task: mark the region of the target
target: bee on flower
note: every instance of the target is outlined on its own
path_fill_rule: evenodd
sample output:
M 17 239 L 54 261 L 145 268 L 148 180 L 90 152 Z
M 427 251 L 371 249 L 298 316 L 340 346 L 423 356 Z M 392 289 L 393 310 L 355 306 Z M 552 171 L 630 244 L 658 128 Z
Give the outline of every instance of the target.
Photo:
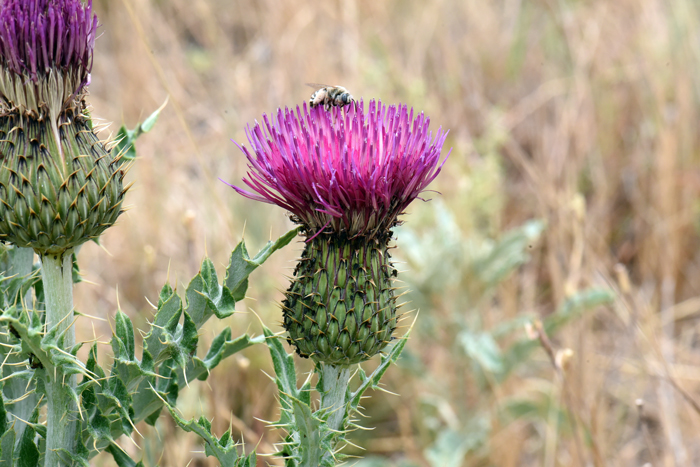
M 332 106 L 326 110 L 316 106 L 282 110 L 245 130 L 250 147 L 238 145 L 248 160 L 249 171 L 243 181 L 247 188 L 231 185 L 240 194 L 251 199 L 277 205 L 287 210 L 307 238 L 304 250 L 282 305 L 288 340 L 300 355 L 322 363 L 343 366 L 367 360 L 385 348 L 391 339 L 397 323 L 397 305 L 392 282 L 397 273 L 391 262 L 389 247 L 393 228 L 400 223 L 399 217 L 439 173 L 448 156 L 441 158 L 441 151 L 447 135 L 440 127 L 434 135 L 429 129 L 429 119 L 404 105 L 387 106 L 373 99 L 366 110 L 363 100 L 345 108 Z
M 309 105 L 312 108 L 323 104 L 324 109 L 328 110 L 332 107 L 342 107 L 356 102 L 353 96 L 349 93 L 347 89 L 341 86 L 332 86 L 317 84 L 307 84 L 310 86 L 318 89 L 310 96 Z

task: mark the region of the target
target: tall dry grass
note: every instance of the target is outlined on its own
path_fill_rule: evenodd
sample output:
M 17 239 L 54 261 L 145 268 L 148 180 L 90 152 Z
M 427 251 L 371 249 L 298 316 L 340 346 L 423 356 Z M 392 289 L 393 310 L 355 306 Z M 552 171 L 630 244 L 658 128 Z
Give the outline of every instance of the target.
M 81 284 L 76 295 L 78 311 L 123 309 L 138 325 L 151 315 L 149 304 L 167 279 L 180 286 L 194 275 L 205 253 L 221 266 L 244 232 L 252 250 L 291 227 L 280 209 L 242 199 L 216 179 L 238 182 L 245 172 L 245 160 L 230 139 L 244 141 L 244 125 L 279 107 L 299 105 L 311 92 L 304 82 L 343 84 L 359 98 L 408 103 L 451 131 L 452 157 L 433 187 L 442 193 L 429 203 L 415 203 L 399 236 L 399 255 L 409 263 L 404 278 L 421 310 L 404 364 L 390 370 L 385 386 L 401 397 L 377 393 L 366 403 L 375 431 L 357 438 L 378 465 L 553 466 L 700 465 L 700 402 L 698 206 L 700 144 L 697 118 L 700 93 L 700 6 L 688 0 L 537 0 L 335 1 L 331 2 L 252 0 L 94 0 L 103 29 L 97 45 L 90 97 L 96 116 L 132 126 L 169 97 L 170 101 L 154 131 L 138 142 L 139 157 L 128 177 L 137 183 L 127 196 L 132 208 L 102 239 L 103 249 L 85 246 L 80 266 L 95 286 Z M 275 386 L 261 373 L 271 365 L 264 348 L 254 348 L 212 374 L 208 386 L 190 388 L 181 395 L 186 415 L 207 414 L 219 434 L 231 424 L 246 445 L 268 453 L 279 436 L 259 421 L 276 419 Z M 613 301 L 591 308 L 543 340 L 555 358 L 551 362 L 545 349 L 522 355 L 516 369 L 500 380 L 464 349 L 453 326 L 494 337 L 503 353 L 528 335 L 521 316 L 548 317 L 590 287 L 613 290 Z M 255 276 L 240 313 L 225 321 L 235 332 L 260 332 L 253 310 L 271 327 L 279 322 L 278 302 L 287 279 L 279 272 L 292 266 L 300 246 L 276 254 Z M 178 432 L 164 415 L 155 430 L 143 427 L 144 439 L 123 440 L 122 445 L 144 457 L 148 466 L 208 465 L 195 438 Z M 547 225 L 524 249 L 530 257 L 494 283 L 486 283 L 479 269 L 479 252 L 533 218 Z M 108 323 L 82 322 L 82 337 L 110 336 Z M 402 237 L 413 238 L 417 257 L 402 251 Z M 441 452 L 464 453 L 464 460 L 439 458 Z M 511 323 L 511 334 L 499 334 L 498 327 Z M 94 465 L 112 465 L 105 456 Z

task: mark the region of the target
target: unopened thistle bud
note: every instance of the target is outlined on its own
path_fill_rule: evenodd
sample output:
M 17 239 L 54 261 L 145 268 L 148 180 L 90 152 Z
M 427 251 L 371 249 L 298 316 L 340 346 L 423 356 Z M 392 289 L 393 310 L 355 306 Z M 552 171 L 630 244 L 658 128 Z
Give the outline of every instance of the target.
M 98 23 L 92 11 L 92 1 L 84 4 L 79 0 L 5 0 L 0 3 L 0 240 L 31 248 L 41 254 L 59 253 L 97 237 L 118 219 L 125 190 L 122 184 L 124 174 L 114 156 L 95 133 L 85 102 Z
M 397 324 L 397 304 L 392 282 L 398 273 L 391 263 L 389 248 L 393 227 L 399 224 L 398 217 L 439 173 L 445 161 L 440 155 L 447 133 L 439 129 L 435 135 L 428 131 L 429 119 L 422 114 L 416 116 L 405 106 L 382 106 L 381 102 L 370 101 L 367 113 L 361 101 L 354 105 L 326 110 L 321 107 L 279 111 L 274 118 L 262 117 L 264 122 L 246 130 L 251 149 L 239 145 L 249 161 L 249 172 L 244 182 L 252 191 L 233 186 L 237 192 L 251 199 L 278 205 L 290 211 L 292 220 L 302 226 L 302 232 L 307 238 L 305 247 L 282 305 L 288 339 L 299 355 L 332 365 L 348 365 L 369 359 L 383 349 L 390 341 Z

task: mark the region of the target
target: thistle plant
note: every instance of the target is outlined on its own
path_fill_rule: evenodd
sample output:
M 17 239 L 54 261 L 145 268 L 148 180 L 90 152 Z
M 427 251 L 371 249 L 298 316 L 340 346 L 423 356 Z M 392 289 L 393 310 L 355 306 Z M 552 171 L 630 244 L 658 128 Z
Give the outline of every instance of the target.
M 362 101 L 345 107 L 279 110 L 276 117 L 247 129 L 251 150 L 241 146 L 252 168 L 244 180 L 249 190 L 233 187 L 244 196 L 285 207 L 298 226 L 251 257 L 242 241 L 233 252 L 221 282 L 210 259 L 204 259 L 199 273 L 190 281 L 181 295 L 167 283 L 160 291 L 155 312 L 138 346 L 131 320 L 119 310 L 113 315 L 112 365 L 104 368 L 98 361 L 97 341 L 91 342 L 86 362 L 79 360 L 74 322 L 82 316 L 72 307 L 79 248 L 113 226 L 123 211 L 125 162 L 135 159 L 134 139 L 153 128 L 161 108 L 134 129 L 121 128 L 116 140 L 102 140 L 94 127 L 87 99 L 98 21 L 88 0 L 0 0 L 0 360 L 0 465 L 30 467 L 87 466 L 99 452 L 109 452 L 120 467 L 143 465 L 129 457 L 117 441 L 123 436 L 141 435 L 135 426 L 141 421 L 154 426 L 162 413 L 168 412 L 179 427 L 202 438 L 205 453 L 227 467 L 254 467 L 257 453 L 245 454 L 228 432 L 217 438 L 208 419 L 183 420 L 176 408 L 181 387 L 205 379 L 226 358 L 257 343 L 266 343 L 273 359 L 282 412 L 278 425 L 289 431 L 281 450 L 288 466 L 312 467 L 337 465 L 364 391 L 378 387 L 380 378 L 405 347 L 406 339 L 392 340 L 400 318 L 394 281 L 398 273 L 391 261 L 392 228 L 400 223 L 399 216 L 439 173 L 446 159 L 440 156 L 447 132 L 429 132 L 429 120 L 404 106 L 386 106 L 372 100 L 366 112 Z M 287 354 L 280 340 L 266 327 L 261 337 L 235 336 L 225 327 L 207 349 L 200 349 L 199 331 L 208 320 L 229 318 L 245 295 L 252 271 L 301 233 L 306 245 L 282 304 L 287 339 L 299 355 L 316 362 L 318 407 L 312 399 L 309 380 L 299 387 L 293 355 Z M 369 377 L 358 367 L 359 385 L 350 391 L 352 369 L 381 352 L 381 362 Z
M 284 412 L 280 424 L 290 432 L 282 452 L 290 466 L 332 466 L 343 457 L 339 453 L 346 431 L 354 426 L 351 418 L 368 383 L 375 387 L 389 362 L 396 359 L 404 344 L 392 348 L 375 375 L 367 378 L 362 372 L 359 392 L 350 393 L 349 382 L 352 368 L 387 348 L 399 321 L 396 289 L 392 283 L 398 273 L 391 261 L 392 228 L 400 223 L 399 217 L 439 173 L 447 157 L 441 159 L 441 152 L 447 133 L 440 128 L 434 136 L 429 130 L 429 119 L 423 114 L 416 115 L 405 106 L 385 106 L 380 102 L 370 101 L 367 112 L 361 102 L 343 107 L 281 110 L 272 118 L 266 117 L 246 132 L 250 148 L 238 145 L 248 159 L 250 169 L 244 181 L 248 188 L 232 187 L 243 196 L 285 208 L 306 238 L 303 252 L 281 305 L 288 342 L 300 356 L 314 360 L 319 378 L 316 388 L 321 395 L 320 408 L 314 415 L 309 410 L 308 387 L 299 392 L 294 384 L 277 378 Z M 287 362 L 278 349 L 273 349 L 273 358 L 280 366 Z
M 90 4 L 84 5 L 79 1 L 9 0 L 0 4 L 0 162 L 0 239 L 22 248 L 32 248 L 42 261 L 42 278 L 46 299 L 45 323 L 50 332 L 57 333 L 57 350 L 70 353 L 74 346 L 72 287 L 72 256 L 75 248 L 90 239 L 94 239 L 115 222 L 122 211 L 121 206 L 125 190 L 122 184 L 124 173 L 114 155 L 94 131 L 85 101 L 90 75 L 97 23 Z M 48 405 L 46 459 L 47 465 L 58 465 L 57 452 L 75 439 L 77 402 L 64 387 L 76 388 L 76 376 L 58 368 L 44 380 Z

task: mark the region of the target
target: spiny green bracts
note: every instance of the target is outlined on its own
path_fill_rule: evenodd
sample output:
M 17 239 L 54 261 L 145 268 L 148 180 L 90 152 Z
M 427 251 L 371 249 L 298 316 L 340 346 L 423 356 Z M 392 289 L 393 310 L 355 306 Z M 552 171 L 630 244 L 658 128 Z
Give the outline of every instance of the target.
M 93 130 L 85 99 L 90 78 L 94 43 L 98 22 L 92 11 L 91 1 L 85 4 L 78 0 L 6 0 L 0 4 L 0 240 L 33 249 L 40 254 L 60 253 L 97 237 L 117 220 L 126 189 L 122 186 L 124 173 L 118 160 L 109 148 L 110 144 L 100 140 Z
M 279 111 L 274 118 L 263 117 L 263 123 L 246 130 L 252 150 L 238 145 L 248 158 L 250 171 L 243 181 L 251 191 L 232 186 L 238 193 L 251 199 L 278 205 L 290 211 L 292 221 L 301 225 L 307 244 L 283 303 L 284 325 L 289 334 L 289 341 L 301 356 L 313 358 L 317 362 L 341 366 L 358 363 L 374 356 L 387 345 L 397 324 L 396 299 L 391 281 L 397 273 L 389 261 L 388 247 L 392 228 L 400 223 L 398 217 L 439 173 L 445 161 L 440 155 L 447 133 L 439 129 L 434 136 L 429 130 L 429 119 L 422 114 L 416 115 L 406 106 L 383 106 L 380 102 L 370 101 L 368 111 L 361 100 L 352 105 L 327 109 L 319 107 Z
M 0 162 L 2 166 L 0 173 L 0 240 L 10 242 L 20 247 L 32 248 L 42 254 L 61 252 L 97 237 L 116 221 L 121 212 L 121 205 L 125 192 L 122 182 L 124 172 L 118 168 L 118 163 L 91 129 L 90 121 L 80 116 L 72 118 L 69 111 L 64 113 L 65 121 L 59 125 L 60 152 L 50 127 L 45 122 L 14 113 L 0 117 Z M 56 156 L 60 153 L 64 159 Z
M 370 240 L 361 237 L 349 239 L 333 234 L 322 234 L 307 243 L 301 259 L 295 270 L 295 278 L 286 293 L 286 298 L 283 302 L 284 325 L 289 334 L 288 341 L 295 346 L 299 355 L 332 365 L 348 365 L 366 360 L 380 351 L 389 343 L 397 322 L 396 311 L 396 299 L 391 282 L 397 273 L 391 264 L 386 241 Z

